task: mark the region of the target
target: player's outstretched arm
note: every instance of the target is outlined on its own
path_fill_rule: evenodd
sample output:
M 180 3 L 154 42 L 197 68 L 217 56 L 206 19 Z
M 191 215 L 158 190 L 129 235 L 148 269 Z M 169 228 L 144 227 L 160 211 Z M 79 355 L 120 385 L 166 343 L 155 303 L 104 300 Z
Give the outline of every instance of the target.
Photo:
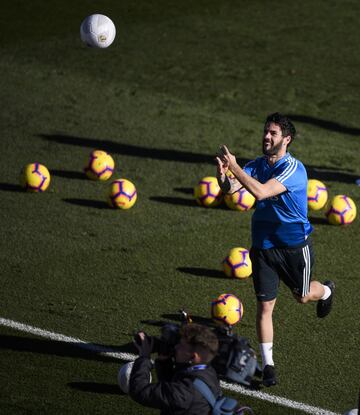
M 275 196 L 284 192 L 287 190 L 285 186 L 277 180 L 273 178 L 269 180 L 265 183 L 260 183 L 259 181 L 245 173 L 241 167 L 237 164 L 236 157 L 232 154 L 230 152 L 227 147 L 224 145 L 220 147 L 221 156 L 220 156 L 222 160 L 226 160 L 225 162 L 236 178 L 240 183 L 243 186 L 258 200 L 263 200 Z

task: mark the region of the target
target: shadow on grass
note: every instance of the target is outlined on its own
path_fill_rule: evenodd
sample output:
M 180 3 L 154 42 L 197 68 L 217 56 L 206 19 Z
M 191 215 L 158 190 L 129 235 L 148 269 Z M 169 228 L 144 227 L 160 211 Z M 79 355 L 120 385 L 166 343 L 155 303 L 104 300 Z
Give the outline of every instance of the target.
M 15 184 L 7 183 L 0 183 L 0 190 L 2 191 L 19 192 L 25 192 L 25 189 L 19 185 Z
M 309 124 L 325 129 L 329 131 L 337 132 L 349 135 L 360 136 L 360 128 L 349 127 L 342 124 L 336 122 L 313 117 L 304 115 L 296 114 L 288 114 L 289 118 L 293 121 Z
M 194 199 L 187 199 L 175 197 L 157 196 L 151 196 L 153 197 L 149 197 L 149 200 L 157 202 L 183 206 L 191 207 L 195 208 L 200 206 L 196 204 L 196 203 Z
M 213 278 L 217 278 L 224 279 L 226 278 L 223 273 L 219 270 L 205 268 L 197 267 L 178 267 L 177 270 L 183 273 L 190 274 L 190 275 L 206 277 Z
M 122 143 L 110 140 L 81 137 L 63 134 L 38 134 L 37 136 L 43 139 L 63 144 L 102 149 L 107 152 L 129 156 L 147 158 L 168 161 L 172 161 L 188 163 L 199 163 L 216 165 L 215 160 L 215 153 L 210 155 L 179 150 L 156 148 L 152 148 Z M 237 158 L 239 163 L 244 164 L 250 160 L 247 159 Z
M 211 318 L 201 317 L 203 316 L 195 316 L 190 313 L 189 313 L 191 318 L 194 323 L 205 325 L 211 327 L 215 327 L 217 326 Z M 167 314 L 162 314 L 161 317 L 175 321 L 181 322 L 185 322 L 181 314 L 169 313 L 165 313 Z
M 358 177 L 358 175 L 347 173 L 343 171 L 330 170 L 324 167 L 318 167 L 306 166 L 306 168 L 309 179 L 315 179 L 326 182 L 327 181 L 334 181 L 346 183 L 355 184 L 355 182 Z
M 51 169 L 51 174 L 58 177 L 61 177 L 69 179 L 88 180 L 85 174 L 85 173 L 77 171 L 57 170 Z
M 110 384 L 91 382 L 71 382 L 66 385 L 73 389 L 79 390 L 85 392 L 97 393 L 101 394 L 122 395 L 126 395 L 121 390 L 119 386 L 114 384 Z
M 170 204 L 174 205 L 185 206 L 195 208 L 206 209 L 210 209 L 223 210 L 230 211 L 230 210 L 226 205 L 222 203 L 219 205 L 215 207 L 204 207 L 199 205 L 195 200 L 196 199 L 187 199 L 175 197 L 161 196 L 150 196 L 149 200 L 157 202 Z
M 310 217 L 308 218 L 311 224 L 322 225 L 329 225 L 328 220 L 326 218 L 318 217 Z
M 81 137 L 63 134 L 37 134 L 35 135 L 45 140 L 60 143 L 66 145 L 72 145 L 93 148 L 99 148 L 111 153 L 143 158 L 147 158 L 159 160 L 180 162 L 198 164 L 211 164 L 215 166 L 215 153 L 211 155 L 179 150 L 145 147 L 122 143 L 110 140 Z M 306 165 L 309 176 L 311 178 L 327 181 L 335 181 L 349 183 L 354 183 L 358 176 L 322 166 L 312 166 Z M 306 122 L 335 131 L 342 132 L 346 134 L 360 135 L 359 129 L 347 127 L 340 124 L 301 115 L 292 115 L 291 118 L 295 121 Z M 238 157 L 237 158 L 238 163 L 243 166 L 250 160 Z M 259 144 L 262 138 L 259 135 Z M 81 178 L 79 176 L 71 178 Z
M 194 189 L 192 188 L 175 188 L 172 190 L 185 194 L 189 194 L 193 195 L 194 193 Z
M 155 320 L 151 319 L 147 320 L 142 320 L 141 323 L 144 324 L 157 327 L 162 327 L 168 324 L 174 324 L 174 322 L 182 324 L 186 322 L 182 314 L 180 313 L 166 313 L 161 315 L 162 319 L 163 318 L 167 320 Z M 216 323 L 214 323 L 212 319 L 199 316 L 189 315 L 194 323 L 205 325 L 211 327 L 216 327 Z M 160 336 L 160 330 L 159 333 Z
M 80 206 L 95 208 L 100 209 L 110 209 L 109 205 L 106 202 L 102 201 L 86 199 L 70 198 L 66 198 L 61 200 L 65 201 L 64 202 L 75 205 Z
M 107 346 L 93 343 L 69 342 L 55 341 L 44 339 L 38 339 L 19 336 L 7 335 L 0 335 L 0 349 L 5 349 L 22 352 L 27 352 L 73 358 L 106 362 L 118 362 L 123 359 L 99 354 L 102 353 L 137 353 L 136 349 L 132 342 L 117 346 Z M 128 361 L 124 356 L 123 361 Z

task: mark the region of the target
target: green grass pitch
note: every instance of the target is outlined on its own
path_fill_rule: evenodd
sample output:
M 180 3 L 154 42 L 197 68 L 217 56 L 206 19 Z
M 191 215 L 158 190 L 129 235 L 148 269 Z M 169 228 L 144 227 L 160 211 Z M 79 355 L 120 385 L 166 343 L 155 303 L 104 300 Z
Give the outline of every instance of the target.
M 209 318 L 210 300 L 227 291 L 242 299 L 246 315 L 235 331 L 248 337 L 255 347 L 255 301 L 251 279 L 233 280 L 221 275 L 220 264 L 230 248 L 238 246 L 250 247 L 250 212 L 235 212 L 225 208 L 203 209 L 193 201 L 192 189 L 201 177 L 215 174 L 214 156 L 220 144 L 227 144 L 242 163 L 260 154 L 263 122 L 268 113 L 278 111 L 291 115 L 300 134 L 289 150 L 306 165 L 310 178 L 320 179 L 327 185 L 330 195 L 348 194 L 360 209 L 360 187 L 354 183 L 360 176 L 360 57 L 357 40 L 360 5 L 356 0 L 288 2 L 284 0 L 164 1 L 67 1 L 10 1 L 1 11 L 0 62 L 1 126 L 0 201 L 1 318 L 17 321 L 47 330 L 127 351 L 133 332 L 141 327 L 151 334 L 159 333 L 153 321 L 169 321 L 181 306 L 200 318 Z M 309 214 L 313 224 L 317 279 L 335 279 L 337 290 L 333 312 L 322 322 L 315 317 L 315 305 L 301 306 L 294 302 L 289 292 L 282 286 L 274 316 L 275 336 L 274 356 L 279 374 L 279 385 L 264 392 L 338 413 L 356 407 L 359 388 L 359 320 L 360 218 L 346 228 L 327 225 L 323 211 Z M 0 413 L 5 414 L 157 413 L 133 403 L 117 386 L 117 373 L 121 362 L 82 351 L 76 347 L 0 326 Z M 116 163 L 114 178 L 126 177 L 136 185 L 139 199 L 130 211 L 111 210 L 105 202 L 109 182 L 91 182 L 81 172 L 90 152 L 96 148 L 110 152 Z M 106 50 L 89 49 L 80 42 L 79 27 L 85 16 L 98 12 L 108 15 L 118 28 L 115 42 Z M 34 161 L 45 164 L 53 176 L 49 189 L 43 194 L 28 194 L 19 189 L 19 174 L 23 166 Z M 256 414 L 300 414 L 304 412 L 226 391 L 254 408 Z

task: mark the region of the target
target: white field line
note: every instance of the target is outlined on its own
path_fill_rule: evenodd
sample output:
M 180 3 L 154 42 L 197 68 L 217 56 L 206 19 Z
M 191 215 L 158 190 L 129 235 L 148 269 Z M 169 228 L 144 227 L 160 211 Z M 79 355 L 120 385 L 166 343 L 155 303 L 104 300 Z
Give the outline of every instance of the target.
M 4 318 L 0 318 L 0 326 L 3 326 L 49 339 L 73 344 L 73 345 L 97 354 L 118 359 L 124 361 L 131 361 L 135 360 L 137 356 L 129 353 L 118 352 L 116 349 L 102 346 L 94 343 L 89 343 L 77 338 L 67 336 L 38 328 L 25 324 Z M 278 405 L 283 406 L 302 411 L 309 414 L 316 415 L 340 415 L 331 411 L 294 401 L 281 397 L 259 391 L 249 390 L 239 385 L 221 381 L 221 388 L 233 391 L 243 395 L 269 402 Z

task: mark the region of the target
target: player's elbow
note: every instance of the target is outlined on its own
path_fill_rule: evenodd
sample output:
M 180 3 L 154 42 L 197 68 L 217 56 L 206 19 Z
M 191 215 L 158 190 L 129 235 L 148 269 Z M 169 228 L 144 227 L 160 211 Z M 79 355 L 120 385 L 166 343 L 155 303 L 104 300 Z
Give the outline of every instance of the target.
M 268 193 L 262 190 L 260 190 L 255 192 L 254 191 L 253 195 L 256 199 L 257 201 L 261 201 L 266 199 L 270 196 L 267 194 Z
M 264 187 L 263 188 L 257 189 L 256 190 L 253 194 L 257 201 L 262 201 L 273 197 L 279 194 L 280 193 L 274 190 L 276 189 Z

